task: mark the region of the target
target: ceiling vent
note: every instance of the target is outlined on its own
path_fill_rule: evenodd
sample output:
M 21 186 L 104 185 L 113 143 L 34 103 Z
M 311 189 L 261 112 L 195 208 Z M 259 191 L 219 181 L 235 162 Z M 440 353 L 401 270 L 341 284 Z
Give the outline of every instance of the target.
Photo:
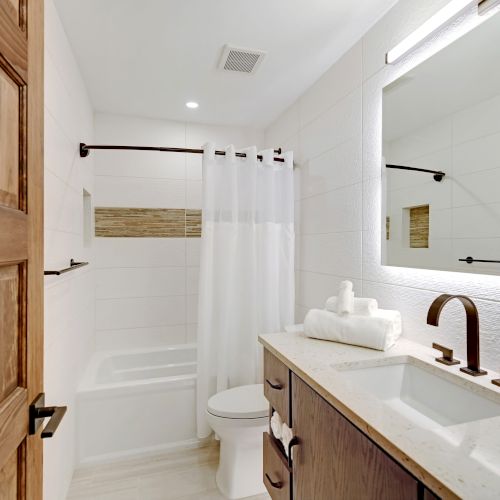
M 219 69 L 226 71 L 237 72 L 251 74 L 255 73 L 267 53 L 260 50 L 249 49 L 225 45 L 224 47 L 219 65 Z

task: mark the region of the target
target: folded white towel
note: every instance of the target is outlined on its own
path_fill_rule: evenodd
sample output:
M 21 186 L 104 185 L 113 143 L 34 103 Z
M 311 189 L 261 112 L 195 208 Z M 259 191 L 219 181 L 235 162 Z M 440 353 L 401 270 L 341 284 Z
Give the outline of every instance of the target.
M 354 300 L 353 283 L 349 281 L 342 281 L 340 285 L 338 294 L 337 299 L 337 314 L 352 314 L 354 309 Z
M 385 351 L 394 345 L 402 333 L 402 326 L 401 315 L 398 311 L 378 310 L 374 316 L 357 316 L 353 315 L 343 316 L 324 310 L 313 309 L 308 312 L 304 321 L 304 333 L 309 337 L 354 345 Z
M 376 299 L 364 298 L 359 298 L 355 297 L 354 299 L 353 310 L 352 314 L 356 315 L 365 316 L 373 316 L 378 309 L 378 303 Z M 334 296 L 328 298 L 326 302 L 325 309 L 329 311 L 338 313 L 338 297 Z
M 282 430 L 283 422 L 278 412 L 274 411 L 270 421 L 271 429 L 273 434 L 277 439 L 281 439 L 282 435 Z
M 283 423 L 282 430 L 282 434 L 281 441 L 284 447 L 286 455 L 288 456 L 289 450 L 289 445 L 291 441 L 293 438 L 293 432 L 291 428 L 285 423 Z

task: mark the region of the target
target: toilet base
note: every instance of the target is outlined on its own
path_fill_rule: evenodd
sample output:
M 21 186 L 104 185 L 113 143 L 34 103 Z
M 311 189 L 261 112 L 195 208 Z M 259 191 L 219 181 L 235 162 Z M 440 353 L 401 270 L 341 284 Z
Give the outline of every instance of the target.
M 216 482 L 221 493 L 229 499 L 238 499 L 260 494 L 266 491 L 262 478 L 263 470 L 263 448 L 262 439 L 251 442 L 247 441 L 234 446 L 231 441 L 221 440 L 220 447 L 220 459 L 216 477 Z

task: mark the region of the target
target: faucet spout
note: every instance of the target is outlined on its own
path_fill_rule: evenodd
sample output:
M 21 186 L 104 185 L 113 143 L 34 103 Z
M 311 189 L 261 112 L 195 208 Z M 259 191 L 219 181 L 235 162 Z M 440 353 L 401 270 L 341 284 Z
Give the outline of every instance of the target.
M 462 303 L 466 311 L 467 325 L 467 367 L 460 368 L 461 371 L 473 376 L 485 375 L 487 372 L 480 368 L 480 362 L 479 337 L 480 333 L 479 324 L 479 316 L 478 311 L 474 303 L 468 296 L 444 294 L 434 300 L 429 309 L 427 319 L 427 324 L 438 327 L 440 315 L 445 305 L 451 300 L 456 299 Z

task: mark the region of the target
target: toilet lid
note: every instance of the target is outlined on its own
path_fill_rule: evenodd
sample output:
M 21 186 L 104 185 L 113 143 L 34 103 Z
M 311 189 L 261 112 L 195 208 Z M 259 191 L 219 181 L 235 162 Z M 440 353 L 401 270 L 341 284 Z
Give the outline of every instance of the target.
M 243 419 L 260 418 L 268 416 L 269 408 L 269 403 L 264 397 L 262 384 L 256 384 L 237 387 L 217 393 L 208 400 L 208 412 L 213 415 L 226 418 Z

